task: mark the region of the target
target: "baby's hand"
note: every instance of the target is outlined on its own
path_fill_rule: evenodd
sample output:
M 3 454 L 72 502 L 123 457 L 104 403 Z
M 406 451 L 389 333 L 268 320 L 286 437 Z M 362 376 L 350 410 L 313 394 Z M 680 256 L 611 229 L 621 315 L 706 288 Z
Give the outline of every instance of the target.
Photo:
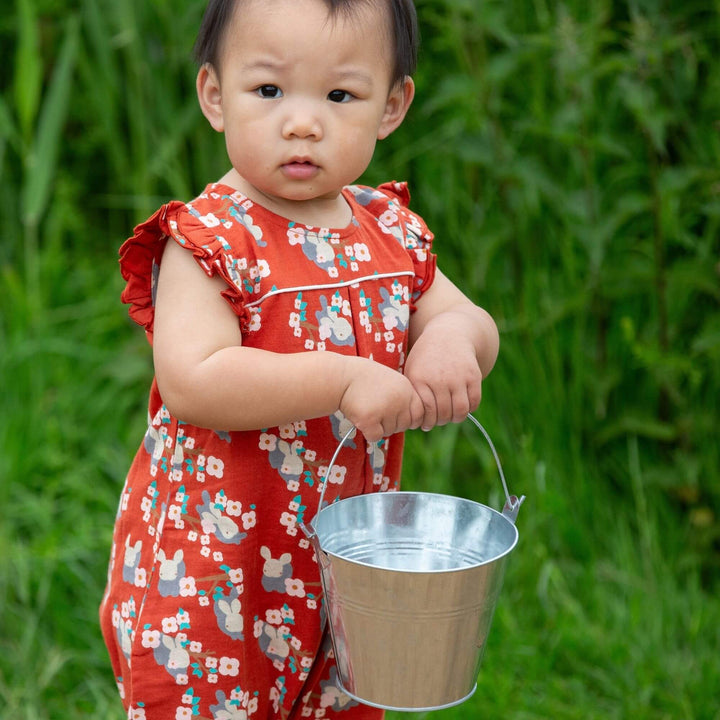
M 450 323 L 443 322 L 439 318 L 427 325 L 415 342 L 408 356 L 405 367 L 405 374 L 422 400 L 424 410 L 421 426 L 425 431 L 437 425 L 463 421 L 467 415 L 478 407 L 481 397 L 481 384 L 483 379 L 473 344 Z
M 340 402 L 340 410 L 366 438 L 370 442 L 375 442 L 392 434 L 419 427 L 424 414 L 423 403 L 409 379 L 399 372 L 367 358 L 348 358 L 348 381 Z

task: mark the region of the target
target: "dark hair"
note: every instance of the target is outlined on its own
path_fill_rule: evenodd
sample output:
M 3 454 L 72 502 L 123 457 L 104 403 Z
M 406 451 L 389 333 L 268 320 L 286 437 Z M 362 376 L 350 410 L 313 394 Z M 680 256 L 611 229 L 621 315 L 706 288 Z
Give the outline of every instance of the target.
M 391 36 L 393 44 L 394 58 L 391 79 L 392 86 L 415 72 L 417 58 L 418 34 L 417 18 L 413 0 L 325 0 L 331 18 L 342 12 L 349 16 L 361 1 L 366 4 L 375 2 L 379 5 L 387 3 L 391 22 Z M 201 64 L 209 63 L 217 69 L 222 42 L 227 28 L 232 18 L 237 0 L 209 0 L 202 21 L 194 49 L 195 58 Z

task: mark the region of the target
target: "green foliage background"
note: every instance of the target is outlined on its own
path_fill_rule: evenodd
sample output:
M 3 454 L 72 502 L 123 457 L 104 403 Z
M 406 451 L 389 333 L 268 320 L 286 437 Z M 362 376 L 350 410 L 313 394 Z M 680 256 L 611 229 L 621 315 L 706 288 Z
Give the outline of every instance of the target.
M 717 719 L 720 682 L 720 504 L 718 427 L 720 423 L 720 3 L 716 0 L 418 0 L 423 40 L 416 102 L 405 125 L 381 146 L 365 180 L 409 179 L 416 208 L 436 231 L 441 265 L 454 281 L 495 315 L 502 332 L 501 357 L 486 385 L 478 416 L 495 439 L 512 491 L 529 496 L 518 521 L 522 541 L 512 556 L 474 700 L 437 717 Z M 223 148 L 196 108 L 191 50 L 203 3 L 187 0 L 20 0 L 0 14 L 0 684 L 0 717 L 15 720 L 123 717 L 96 623 L 117 497 L 143 430 L 151 360 L 142 332 L 131 326 L 120 303 L 116 250 L 133 226 L 171 196 L 187 200 L 226 169 Z M 446 492 L 501 505 L 499 482 L 487 446 L 469 424 L 408 437 L 405 487 Z

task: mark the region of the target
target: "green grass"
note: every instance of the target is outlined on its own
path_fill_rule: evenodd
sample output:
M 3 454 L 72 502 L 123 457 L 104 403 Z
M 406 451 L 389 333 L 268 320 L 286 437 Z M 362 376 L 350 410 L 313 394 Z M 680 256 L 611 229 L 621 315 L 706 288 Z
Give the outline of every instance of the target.
M 417 100 L 405 125 L 381 147 L 366 180 L 409 179 L 415 206 L 437 232 L 440 263 L 447 274 L 499 320 L 503 347 L 478 414 L 499 450 L 511 491 L 528 497 L 519 517 L 520 544 L 512 553 L 475 696 L 465 706 L 430 714 L 441 718 L 718 720 L 720 676 L 720 445 L 718 441 L 720 381 L 720 53 L 720 12 L 710 2 L 510 0 L 418 0 L 424 38 Z M 0 188 L 0 719 L 7 720 L 122 719 L 122 713 L 96 622 L 118 493 L 143 430 L 151 360 L 142 332 L 131 326 L 119 301 L 116 249 L 134 225 L 168 197 L 189 198 L 226 167 L 222 145 L 196 109 L 189 56 L 202 4 L 136 0 L 19 0 L 0 20 Z M 502 491 L 487 444 L 470 424 L 408 435 L 404 486 L 460 495 L 501 507 Z

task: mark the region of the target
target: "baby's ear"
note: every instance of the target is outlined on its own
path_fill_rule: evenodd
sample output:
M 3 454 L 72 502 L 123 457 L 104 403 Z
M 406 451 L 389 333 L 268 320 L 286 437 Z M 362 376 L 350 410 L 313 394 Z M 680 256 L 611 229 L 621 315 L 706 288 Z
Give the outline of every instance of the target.
M 196 87 L 199 103 L 202 111 L 206 118 L 214 129 L 218 132 L 224 131 L 224 123 L 222 107 L 222 97 L 219 77 L 214 67 L 209 63 L 205 63 L 198 72 L 196 80 Z
M 388 136 L 402 123 L 414 97 L 415 89 L 414 83 L 411 77 L 405 76 L 401 81 L 397 82 L 390 92 L 387 99 L 385 111 L 378 132 L 378 139 L 381 140 Z

